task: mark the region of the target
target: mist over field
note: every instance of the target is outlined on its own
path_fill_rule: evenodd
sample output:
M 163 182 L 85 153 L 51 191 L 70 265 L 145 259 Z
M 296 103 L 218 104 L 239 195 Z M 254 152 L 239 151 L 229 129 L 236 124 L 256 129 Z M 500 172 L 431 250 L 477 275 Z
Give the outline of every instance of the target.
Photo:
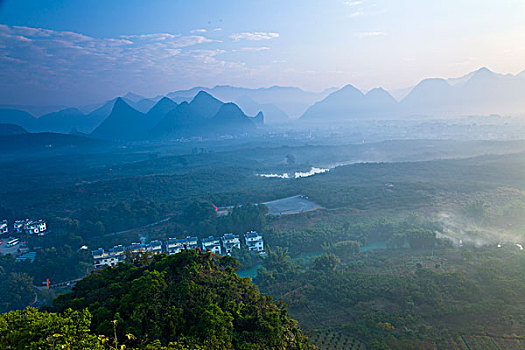
M 207 0 L 189 2 L 120 0 L 110 2 L 0 0 L 0 349 L 133 349 L 524 349 L 525 345 L 525 83 L 525 5 L 515 1 L 443 1 L 437 2 L 369 0 L 215 2 Z

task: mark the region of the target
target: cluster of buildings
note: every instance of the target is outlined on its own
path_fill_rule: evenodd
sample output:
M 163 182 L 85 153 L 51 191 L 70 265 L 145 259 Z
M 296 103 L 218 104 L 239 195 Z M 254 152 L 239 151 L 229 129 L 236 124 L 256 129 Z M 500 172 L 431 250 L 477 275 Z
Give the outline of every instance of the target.
M 239 235 L 229 233 L 219 237 L 210 236 L 199 240 L 197 237 L 171 238 L 163 242 L 157 240 L 147 243 L 133 243 L 127 247 L 120 245 L 114 247 L 106 251 L 100 248 L 92 252 L 95 268 L 102 268 L 108 266 L 115 266 L 120 262 L 125 260 L 127 254 L 139 254 L 147 252 L 155 254 L 165 252 L 169 254 L 175 254 L 184 250 L 195 249 L 200 249 L 203 251 L 208 251 L 220 255 L 230 255 L 234 248 L 241 249 L 241 239 Z M 263 235 L 255 231 L 249 231 L 244 236 L 244 243 L 250 251 L 264 253 Z
M 37 220 L 27 219 L 22 220 L 16 220 L 10 228 L 7 220 L 0 221 L 0 234 L 4 234 L 15 233 L 20 234 L 24 233 L 29 234 L 44 235 L 47 230 L 47 226 L 45 221 L 41 219 Z

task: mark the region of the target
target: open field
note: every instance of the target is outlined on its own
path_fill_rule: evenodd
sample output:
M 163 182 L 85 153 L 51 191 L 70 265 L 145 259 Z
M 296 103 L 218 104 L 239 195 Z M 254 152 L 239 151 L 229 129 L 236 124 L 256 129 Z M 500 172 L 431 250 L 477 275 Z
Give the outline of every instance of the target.
M 297 195 L 298 196 L 289 197 L 263 203 L 267 206 L 269 210 L 269 214 L 274 215 L 281 215 L 294 214 L 316 210 L 322 208 L 321 206 L 307 199 Z

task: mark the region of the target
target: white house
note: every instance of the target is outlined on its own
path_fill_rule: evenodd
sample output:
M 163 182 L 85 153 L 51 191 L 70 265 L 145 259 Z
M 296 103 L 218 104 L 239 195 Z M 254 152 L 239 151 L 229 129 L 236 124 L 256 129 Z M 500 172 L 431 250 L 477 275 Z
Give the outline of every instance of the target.
M 166 249 L 169 255 L 174 254 L 181 252 L 182 250 L 195 249 L 198 247 L 198 238 L 196 237 L 192 237 L 188 236 L 185 238 L 178 239 L 176 238 L 169 238 L 167 242 L 166 243 Z
M 97 268 L 102 268 L 108 266 L 115 266 L 118 262 L 118 257 L 114 256 L 110 256 L 109 252 L 105 252 L 102 248 L 100 248 L 92 252 L 92 254 L 94 262 L 94 267 Z
M 152 241 L 148 244 L 142 243 L 133 243 L 128 247 L 118 245 L 107 251 L 100 248 L 92 252 L 95 267 L 99 268 L 107 266 L 115 266 L 120 262 L 126 260 L 126 253 L 130 252 L 139 255 L 145 252 L 150 252 L 154 254 L 165 252 L 169 254 L 175 254 L 184 250 L 195 249 L 199 247 L 199 241 L 197 237 L 188 236 L 184 238 L 168 238 L 163 247 L 163 242 L 157 240 Z M 209 251 L 216 254 L 224 254 L 231 255 L 234 248 L 241 249 L 241 241 L 239 236 L 232 233 L 228 233 L 219 238 L 211 236 L 201 239 L 200 244 L 203 251 Z M 261 253 L 264 253 L 263 235 L 255 231 L 249 231 L 244 236 L 244 240 L 249 250 Z
M 192 237 L 188 236 L 187 238 L 186 236 L 186 241 L 184 245 L 185 245 L 185 249 L 196 249 L 198 246 L 198 238 L 196 237 Z
M 13 223 L 13 228 L 16 233 L 21 233 L 34 234 L 43 235 L 47 228 L 46 222 L 43 220 L 34 220 L 26 219 L 24 220 L 16 220 L 14 224 Z
M 150 252 L 154 254 L 157 254 L 162 252 L 162 244 L 160 241 L 156 240 L 155 241 L 151 241 L 147 246 L 146 251 Z
M 7 220 L 4 220 L 0 222 L 0 234 L 5 234 L 9 233 L 9 228 Z
M 230 255 L 232 252 L 234 248 L 240 249 L 240 244 L 239 236 L 232 233 L 228 233 L 228 234 L 223 235 L 221 239 L 224 250 L 226 254 Z
M 92 252 L 94 263 L 94 268 L 102 268 L 108 266 L 116 266 L 120 262 L 125 260 L 126 256 L 125 254 L 127 250 L 123 245 L 118 245 L 110 249 L 106 252 L 104 249 L 100 248 Z
M 131 243 L 131 245 L 128 249 L 128 251 L 135 254 L 139 254 L 146 251 L 146 245 L 141 243 Z
M 23 232 L 25 223 L 30 219 L 25 219 L 27 220 L 16 220 L 13 225 L 13 228 L 16 233 L 21 233 Z
M 166 249 L 169 255 L 174 254 L 181 252 L 179 251 L 182 251 L 182 244 L 178 239 L 174 238 L 169 238 L 167 242 L 166 243 Z
M 220 239 L 212 236 L 207 237 L 209 238 L 205 238 L 201 239 L 202 247 L 203 251 L 207 251 L 208 250 L 213 253 L 217 254 L 221 254 L 221 246 Z
M 260 252 L 264 252 L 264 247 L 263 238 L 262 234 L 259 233 L 255 231 L 251 231 L 249 232 L 248 232 L 244 235 L 246 244 L 249 250 L 252 251 Z

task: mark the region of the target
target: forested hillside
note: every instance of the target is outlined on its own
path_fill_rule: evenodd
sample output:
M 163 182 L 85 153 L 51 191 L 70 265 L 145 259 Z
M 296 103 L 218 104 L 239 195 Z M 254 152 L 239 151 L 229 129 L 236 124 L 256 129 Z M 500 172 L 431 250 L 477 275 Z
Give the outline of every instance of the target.
M 59 297 L 55 302 L 51 313 L 28 309 L 0 315 L 0 344 L 9 349 L 41 349 L 54 348 L 79 349 L 112 347 L 110 348 L 136 348 L 205 349 L 308 349 L 312 348 L 295 321 L 289 318 L 284 304 L 273 302 L 272 297 L 262 295 L 248 278 L 241 278 L 235 273 L 238 266 L 237 261 L 230 257 L 222 257 L 207 253 L 202 254 L 193 250 L 169 256 L 163 255 L 141 257 L 116 267 L 97 271 L 87 276 L 74 287 L 73 292 Z

